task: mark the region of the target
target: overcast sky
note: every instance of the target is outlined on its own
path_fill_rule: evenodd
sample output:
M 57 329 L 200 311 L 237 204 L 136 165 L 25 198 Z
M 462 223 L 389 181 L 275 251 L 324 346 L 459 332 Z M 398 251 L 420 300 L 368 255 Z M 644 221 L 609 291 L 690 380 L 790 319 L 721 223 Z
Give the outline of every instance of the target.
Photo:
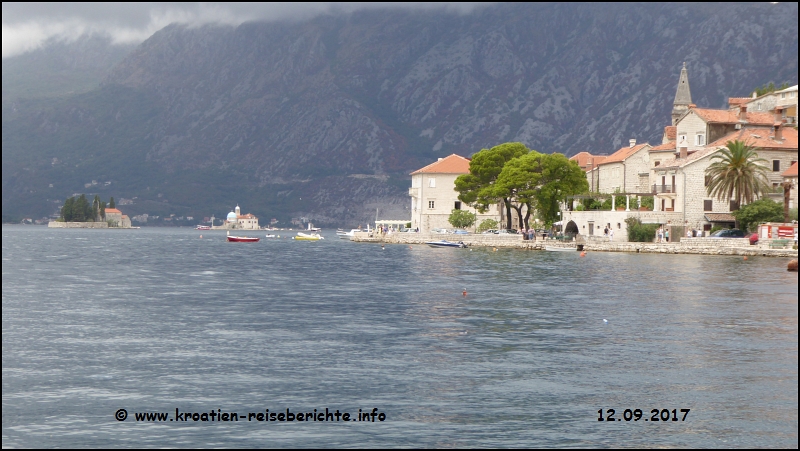
M 350 12 L 362 9 L 388 8 L 443 9 L 462 14 L 471 12 L 478 4 L 450 2 L 446 3 L 218 3 L 12 3 L 2 2 L 2 58 L 13 56 L 37 48 L 50 37 L 73 39 L 87 33 L 107 33 L 116 42 L 141 42 L 166 25 L 175 22 L 195 25 L 213 23 L 236 25 L 246 21 L 302 20 L 321 14 L 335 12 Z

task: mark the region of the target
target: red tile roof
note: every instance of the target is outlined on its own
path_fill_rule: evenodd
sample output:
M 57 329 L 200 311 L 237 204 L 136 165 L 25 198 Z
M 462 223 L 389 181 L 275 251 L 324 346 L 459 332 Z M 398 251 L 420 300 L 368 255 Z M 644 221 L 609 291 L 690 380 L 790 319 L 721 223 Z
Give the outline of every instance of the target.
M 581 152 L 571 157 L 570 156 L 570 160 L 577 162 L 580 167 L 585 170 L 596 166 L 603 162 L 608 156 L 602 155 L 593 155 L 588 152 Z
M 469 173 L 469 167 L 470 159 L 454 154 L 450 155 L 413 172 L 409 175 L 413 175 L 423 173 L 435 173 L 458 174 L 465 174 Z
M 734 124 L 739 123 L 739 113 L 735 111 L 710 109 L 695 108 L 689 111 L 693 112 L 707 123 L 721 123 Z M 746 122 L 751 125 L 772 125 L 775 121 L 775 117 L 773 113 L 764 113 L 746 112 Z
M 794 162 L 785 172 L 781 174 L 784 177 L 798 177 L 798 162 Z
M 664 133 L 667 139 L 671 140 L 675 140 L 677 136 L 677 127 L 675 126 L 666 126 L 664 130 Z
M 733 107 L 748 103 L 749 101 L 754 99 L 751 97 L 732 97 L 728 99 L 729 106 Z
M 601 164 L 605 164 L 624 161 L 626 159 L 646 146 L 649 147 L 651 146 L 647 143 L 642 143 L 644 144 L 639 144 L 632 147 L 627 146 L 620 149 L 605 159 Z
M 740 140 L 752 146 L 764 149 L 798 150 L 798 133 L 797 129 L 787 127 L 783 127 L 781 131 L 782 139 L 778 141 L 774 139 L 774 128 L 769 128 L 744 128 L 731 133 L 719 139 L 708 145 L 708 147 L 719 147 L 724 146 L 730 141 Z
M 121 211 L 115 208 L 106 208 L 105 211 L 107 213 L 122 213 Z
M 673 142 L 670 142 L 656 146 L 650 148 L 648 152 L 661 151 L 675 151 L 676 149 L 676 144 L 673 140 Z
M 689 154 L 685 159 L 674 158 L 674 159 L 664 161 L 656 170 L 661 170 L 669 168 L 673 168 L 682 167 L 694 162 L 717 151 L 719 147 L 709 147 L 702 149 Z

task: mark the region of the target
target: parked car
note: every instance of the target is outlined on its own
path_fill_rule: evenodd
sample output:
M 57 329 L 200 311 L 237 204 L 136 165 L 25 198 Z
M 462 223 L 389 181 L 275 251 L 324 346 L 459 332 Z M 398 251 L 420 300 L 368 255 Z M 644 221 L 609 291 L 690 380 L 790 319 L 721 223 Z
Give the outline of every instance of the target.
M 444 234 L 448 233 L 447 229 L 435 228 L 431 230 L 431 233 L 435 233 Z
M 723 229 L 715 232 L 710 235 L 710 237 L 715 238 L 744 238 L 745 236 L 744 232 L 738 229 Z
M 489 229 L 481 233 L 484 234 L 497 234 L 498 232 L 498 230 L 496 229 Z
M 450 233 L 464 235 L 468 234 L 470 233 L 466 230 L 462 229 L 455 229 Z
M 498 231 L 498 234 L 518 234 L 518 231 L 515 229 L 502 229 Z

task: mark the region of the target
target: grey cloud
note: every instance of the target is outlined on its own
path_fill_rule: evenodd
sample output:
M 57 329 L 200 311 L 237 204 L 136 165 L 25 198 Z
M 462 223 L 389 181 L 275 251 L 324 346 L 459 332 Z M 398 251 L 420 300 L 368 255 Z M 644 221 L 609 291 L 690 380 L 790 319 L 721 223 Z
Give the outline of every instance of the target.
M 196 25 L 211 23 L 235 25 L 248 21 L 301 20 L 328 13 L 350 13 L 358 10 L 387 8 L 392 9 L 443 9 L 456 13 L 468 13 L 486 3 L 333 3 L 327 2 L 305 3 L 2 3 L 2 57 L 17 55 L 36 48 L 51 38 L 73 39 L 87 33 L 101 33 L 109 35 L 116 42 L 141 42 L 159 29 L 174 22 Z

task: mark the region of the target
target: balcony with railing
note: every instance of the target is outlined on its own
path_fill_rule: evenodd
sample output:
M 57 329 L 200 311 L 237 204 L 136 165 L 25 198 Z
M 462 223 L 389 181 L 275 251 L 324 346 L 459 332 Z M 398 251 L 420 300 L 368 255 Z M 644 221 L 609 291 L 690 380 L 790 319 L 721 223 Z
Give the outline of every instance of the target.
M 652 194 L 658 194 L 675 193 L 676 185 L 666 184 L 652 184 Z

